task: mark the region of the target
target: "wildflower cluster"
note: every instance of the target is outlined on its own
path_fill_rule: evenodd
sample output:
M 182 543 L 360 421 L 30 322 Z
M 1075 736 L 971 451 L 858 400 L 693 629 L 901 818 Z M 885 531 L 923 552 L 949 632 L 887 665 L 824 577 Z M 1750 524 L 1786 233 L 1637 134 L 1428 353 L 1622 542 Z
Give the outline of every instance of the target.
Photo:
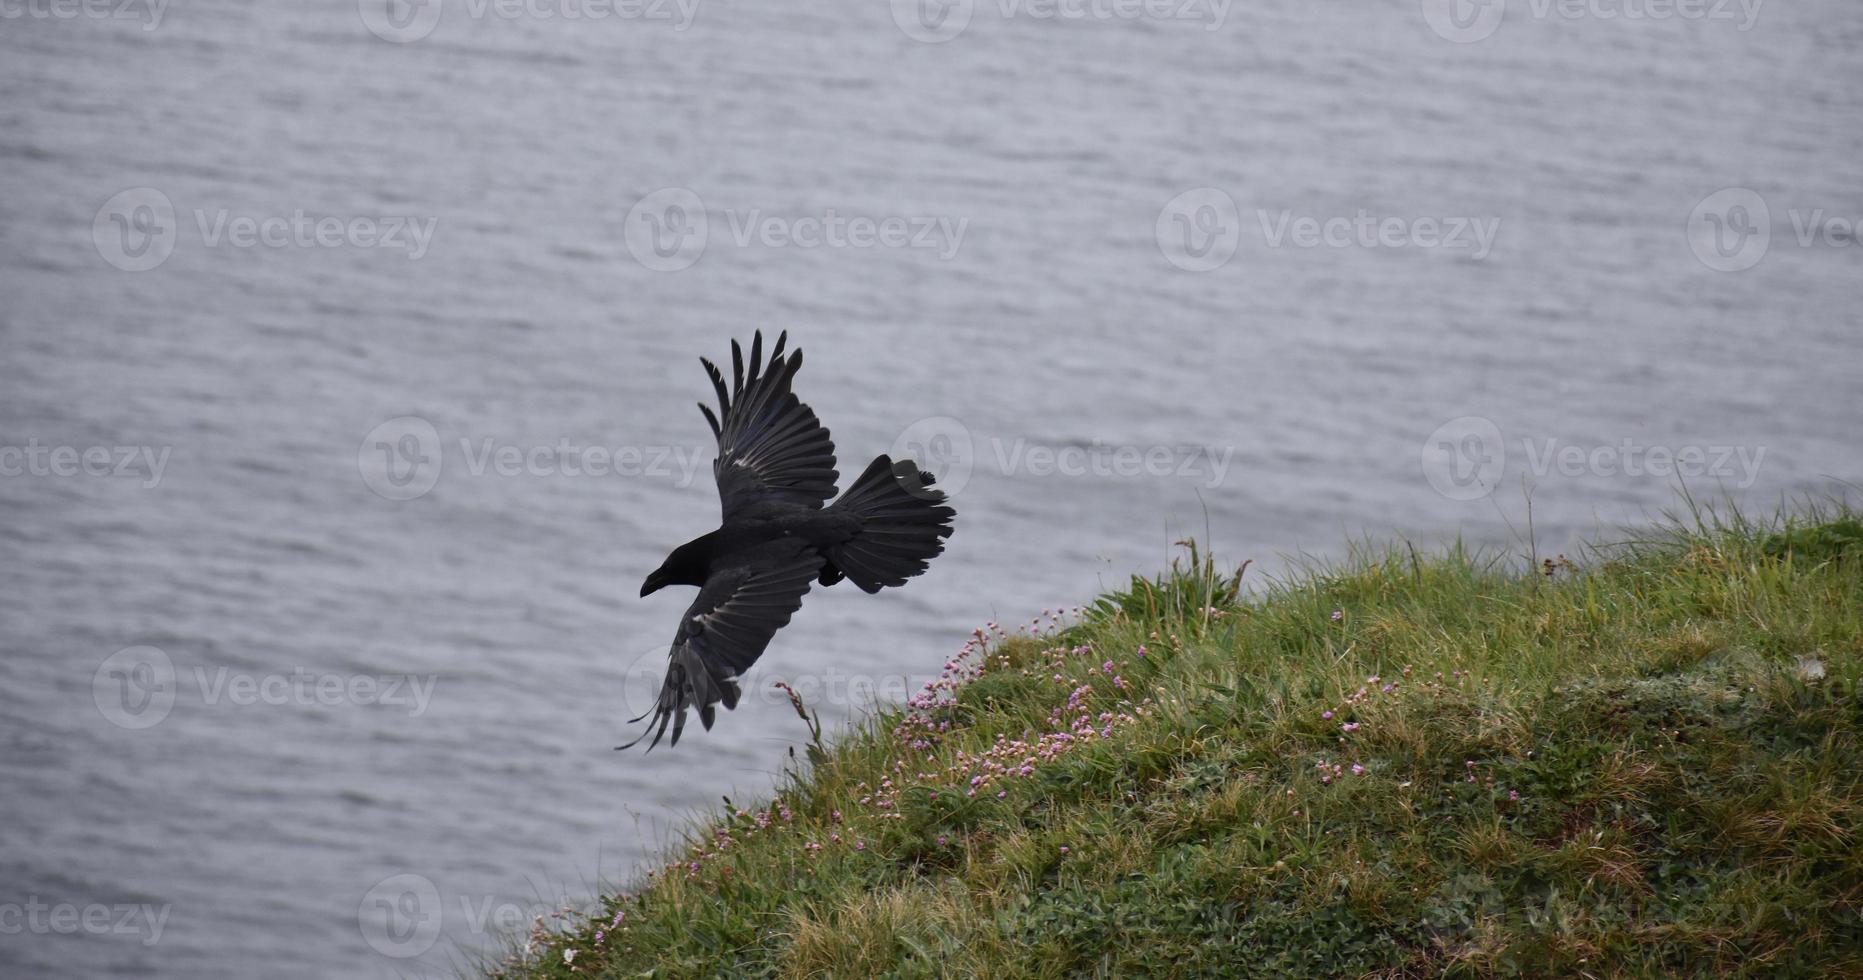
M 992 621 L 974 630 L 957 654 L 944 664 L 940 674 L 906 702 L 904 715 L 894 731 L 895 736 L 910 749 L 924 751 L 932 749 L 955 725 L 954 710 L 958 703 L 958 692 L 991 668 L 993 661 L 997 667 L 1009 666 L 1009 655 L 994 648 L 994 644 L 1019 636 L 1038 638 L 1053 636 L 1066 627 L 1065 618 L 1085 613 L 1084 606 L 1071 609 L 1043 609 L 1041 614 L 1011 631 Z
M 494 980 L 521 973 L 524 968 L 543 959 L 560 942 L 562 960 L 572 973 L 581 971 L 573 964 L 582 950 L 573 944 L 577 937 L 572 920 L 583 919 L 587 924 L 578 931 L 587 933 L 590 926 L 595 927 L 591 939 L 591 947 L 598 947 L 605 944 L 608 934 L 620 928 L 626 913 L 617 906 L 628 900 L 624 892 L 610 900 L 611 907 L 617 907 L 613 917 L 605 926 L 599 926 L 601 914 L 580 914 L 575 908 L 566 905 L 546 915 L 537 915 L 522 945 L 505 956 L 501 963 L 488 971 L 488 976 Z
M 1150 712 L 1150 698 L 1135 703 L 1124 696 L 1107 706 L 1093 697 L 1103 686 L 1115 695 L 1130 692 L 1133 686 L 1123 674 L 1127 664 L 1097 655 L 1090 644 L 1053 646 L 1018 661 L 1007 652 L 993 649 L 990 643 L 1013 635 L 993 623 L 975 633 L 958 657 L 947 663 L 944 673 L 911 701 L 894 734 L 906 748 L 925 753 L 924 762 L 936 764 L 939 740 L 956 725 L 953 711 L 962 687 L 989 672 L 1013 670 L 1022 678 L 1038 678 L 1069 689 L 1068 697 L 1048 714 L 1045 730 L 1024 732 L 1019 738 L 1000 733 L 982 753 L 960 749 L 940 766 L 910 774 L 910 784 L 927 790 L 927 799 L 937 800 L 941 792 L 961 792 L 966 799 L 993 792 L 996 799 L 1008 798 L 1008 781 L 1033 777 L 1040 767 L 1081 745 L 1110 736 Z M 1043 610 L 1042 615 L 1017 631 L 1033 637 L 1051 637 L 1061 624 L 1062 610 Z M 901 788 L 889 779 L 872 795 L 872 805 L 886 812 L 894 809 Z M 1132 656 L 1143 661 L 1149 651 L 1141 644 Z M 964 662 L 975 654 L 975 664 Z

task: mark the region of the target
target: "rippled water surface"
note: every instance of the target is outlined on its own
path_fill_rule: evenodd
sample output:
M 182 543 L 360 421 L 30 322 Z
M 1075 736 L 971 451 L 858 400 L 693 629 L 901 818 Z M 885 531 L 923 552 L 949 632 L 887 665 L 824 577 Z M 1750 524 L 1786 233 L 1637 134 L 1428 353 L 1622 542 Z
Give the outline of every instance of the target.
M 1164 563 L 1185 533 L 1267 573 L 1366 533 L 1527 551 L 1528 515 L 1541 554 L 1675 503 L 1663 458 L 1695 467 L 1689 489 L 1761 508 L 1858 479 L 1860 247 L 1800 227 L 1863 217 L 1863 12 L 1838 0 L 1767 4 L 1745 20 L 1559 16 L 1516 1 L 1498 25 L 1440 19 L 1433 3 L 1240 2 L 1184 20 L 1037 17 L 1044 5 L 956 4 L 943 22 L 880 3 L 667 5 L 668 19 L 568 19 L 450 0 L 393 23 L 368 3 L 195 0 L 107 19 L 40 17 L 14 5 L 0 27 L 0 448 L 0 851 L 0 971 L 10 976 L 355 976 L 444 973 L 539 911 L 627 880 L 690 809 L 762 791 L 805 731 L 768 683 L 799 681 L 833 722 L 917 687 L 984 620 L 1018 621 Z M 820 589 L 774 644 L 742 707 L 673 750 L 617 755 L 690 592 L 634 595 L 665 550 L 715 521 L 697 359 L 756 329 L 786 330 L 809 354 L 797 387 L 834 432 L 846 479 L 875 453 L 906 446 L 945 473 L 959 530 L 928 576 L 879 596 Z

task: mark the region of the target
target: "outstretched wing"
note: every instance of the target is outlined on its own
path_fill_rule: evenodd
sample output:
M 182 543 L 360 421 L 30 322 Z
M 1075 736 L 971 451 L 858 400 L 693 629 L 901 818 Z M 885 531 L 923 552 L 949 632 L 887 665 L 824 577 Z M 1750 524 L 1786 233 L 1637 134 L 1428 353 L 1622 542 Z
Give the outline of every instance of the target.
M 794 540 L 780 540 L 751 553 L 749 560 L 714 570 L 683 617 L 671 647 L 669 667 L 655 706 L 632 722 L 653 715 L 646 732 L 620 749 L 630 748 L 651 731 L 650 751 L 672 725 L 672 745 L 676 745 L 682 732 L 688 707 L 696 707 L 706 730 L 713 725 L 716 704 L 722 701 L 728 709 L 734 709 L 740 696 L 736 678 L 759 658 L 777 630 L 787 624 L 826 561 L 818 554 Z
M 786 332 L 778 337 L 767 365 L 763 363 L 761 331 L 754 336 L 748 373 L 739 344 L 732 342 L 732 385 L 728 390 L 721 372 L 711 361 L 701 358 L 715 389 L 720 406 L 716 413 L 704 403 L 699 404 L 718 441 L 718 457 L 713 466 L 725 521 L 762 516 L 787 504 L 818 508 L 834 494 L 837 477 L 833 442 L 812 411 L 791 392 L 792 379 L 803 361 L 799 349 L 785 356 Z

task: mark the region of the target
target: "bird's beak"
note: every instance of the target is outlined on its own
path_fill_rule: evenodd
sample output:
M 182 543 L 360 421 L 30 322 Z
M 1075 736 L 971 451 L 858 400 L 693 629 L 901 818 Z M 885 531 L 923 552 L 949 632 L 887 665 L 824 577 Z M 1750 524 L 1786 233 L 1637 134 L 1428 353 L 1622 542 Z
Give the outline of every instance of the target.
M 664 575 L 657 571 L 648 576 L 642 585 L 640 596 L 645 597 L 665 586 L 666 582 Z

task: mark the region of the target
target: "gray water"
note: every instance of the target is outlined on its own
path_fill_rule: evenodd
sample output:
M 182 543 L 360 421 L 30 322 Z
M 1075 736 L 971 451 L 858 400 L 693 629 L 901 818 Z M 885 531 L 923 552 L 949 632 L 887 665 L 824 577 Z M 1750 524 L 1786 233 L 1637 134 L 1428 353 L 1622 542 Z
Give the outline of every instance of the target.
M 693 808 L 764 792 L 806 731 L 769 684 L 796 681 L 834 725 L 917 688 L 984 621 L 1018 622 L 1164 564 L 1187 533 L 1267 574 L 1366 534 L 1549 555 L 1675 504 L 1679 488 L 1766 511 L 1794 495 L 1844 493 L 1858 477 L 1860 257 L 1841 224 L 1863 216 L 1863 14 L 1844 0 L 1701 8 L 1714 16 L 1610 17 L 1616 3 L 1540 15 L 1531 0 L 1453 11 L 1426 3 L 1265 0 L 1171 17 L 1046 17 L 1051 5 L 957 4 L 942 21 L 874 0 L 793 8 L 717 2 L 579 21 L 454 0 L 391 23 L 380 4 L 201 1 L 61 18 L 40 0 L 0 7 L 0 760 L 0 971 L 9 976 L 442 976 L 541 912 L 629 881 Z M 689 590 L 634 597 L 666 549 L 715 522 L 698 361 L 754 329 L 787 330 L 808 356 L 796 386 L 835 434 L 846 480 L 876 452 L 911 450 L 953 489 L 959 530 L 927 576 L 878 596 L 818 589 L 764 658 L 744 706 L 670 750 L 620 755 Z M 829 215 L 848 224 L 834 243 L 802 244 Z M 270 244 L 237 228 L 270 217 Z

